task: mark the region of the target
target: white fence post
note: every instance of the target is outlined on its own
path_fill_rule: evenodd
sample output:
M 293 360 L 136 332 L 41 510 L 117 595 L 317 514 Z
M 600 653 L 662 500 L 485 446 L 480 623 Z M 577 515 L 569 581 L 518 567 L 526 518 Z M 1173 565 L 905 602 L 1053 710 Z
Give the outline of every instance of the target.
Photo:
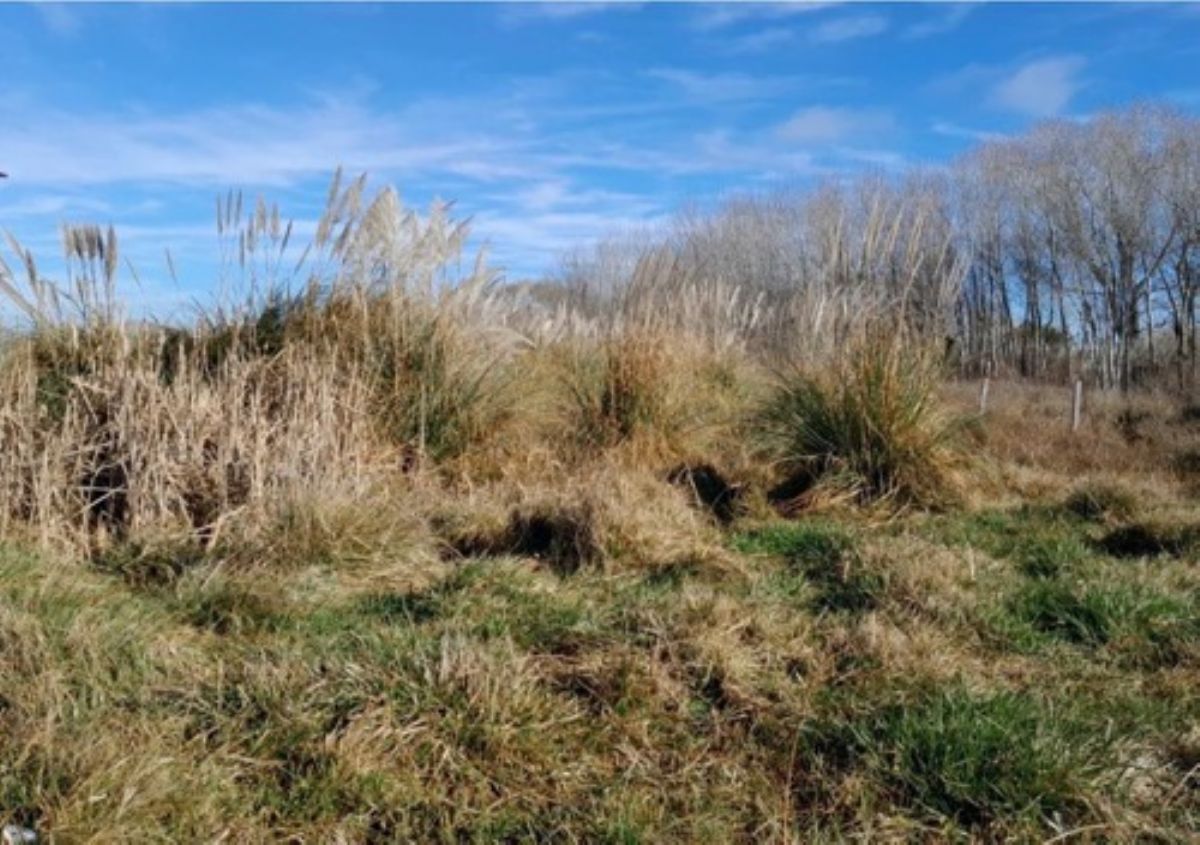
M 1074 385 L 1072 407 L 1072 432 L 1077 432 L 1081 423 L 1083 392 L 1083 384 L 1082 379 L 1077 379 Z

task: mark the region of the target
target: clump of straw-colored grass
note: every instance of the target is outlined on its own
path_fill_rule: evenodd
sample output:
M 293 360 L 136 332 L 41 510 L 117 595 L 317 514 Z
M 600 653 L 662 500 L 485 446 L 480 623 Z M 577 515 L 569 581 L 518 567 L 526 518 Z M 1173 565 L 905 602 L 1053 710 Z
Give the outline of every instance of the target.
M 0 532 L 24 525 L 43 537 L 87 545 L 170 524 L 208 543 L 229 519 L 268 510 L 298 490 L 365 490 L 379 479 L 462 453 L 493 433 L 506 414 L 505 369 L 515 338 L 491 317 L 493 276 L 481 259 L 464 278 L 451 275 L 467 233 L 438 206 L 425 219 L 401 207 L 390 189 L 366 204 L 361 180 L 343 188 L 338 175 L 314 240 L 291 272 L 284 269 L 292 229 L 261 202 L 243 220 L 240 196 L 219 203 L 218 232 L 237 245 L 227 250 L 242 298 L 218 304 L 187 327 L 133 321 L 124 316 L 116 294 L 117 244 L 115 234 L 92 227 L 67 227 L 64 236 L 69 279 L 61 285 L 45 280 L 29 252 L 12 242 L 26 276 L 19 281 L 7 264 L 0 267 L 0 289 L 27 321 L 27 329 L 0 351 L 0 429 L 6 446 L 0 458 Z
M 953 492 L 953 470 L 959 458 L 954 446 L 955 421 L 943 411 L 936 393 L 941 380 L 940 360 L 934 353 L 894 336 L 870 338 L 858 342 L 832 366 L 816 374 L 797 368 L 780 376 L 776 389 L 756 419 L 762 436 L 799 493 L 821 482 L 852 491 L 862 500 L 896 499 L 906 503 L 929 505 L 943 502 Z

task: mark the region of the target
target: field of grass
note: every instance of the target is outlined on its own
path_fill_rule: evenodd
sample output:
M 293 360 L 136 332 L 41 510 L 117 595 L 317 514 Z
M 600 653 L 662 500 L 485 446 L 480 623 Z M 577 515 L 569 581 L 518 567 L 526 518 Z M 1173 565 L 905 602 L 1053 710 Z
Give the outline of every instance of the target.
M 0 349 L 0 818 L 59 842 L 446 842 L 1193 841 L 1200 826 L 1200 415 L 1179 396 L 1089 394 L 1082 428 L 1070 431 L 1067 389 L 996 380 L 986 416 L 975 414 L 977 384 L 948 382 L 935 342 L 870 314 L 836 343 L 808 337 L 800 360 L 772 358 L 741 330 L 679 330 L 683 306 L 657 322 L 665 298 L 704 299 L 685 288 L 615 303 L 615 317 L 521 320 L 479 273 L 454 285 L 434 281 L 458 230 L 375 209 L 336 238 L 347 199 L 321 224 L 341 269 L 332 281 L 183 328 L 126 323 L 104 304 L 112 245 L 97 232 L 85 239 L 82 312 L 63 318 L 35 273 L 24 299 L 34 325 Z
M 413 536 L 365 559 L 347 549 L 277 560 L 244 571 L 203 561 L 169 578 L 151 556 L 80 566 L 8 545 L 0 556 L 2 670 L 0 800 L 6 820 L 52 833 L 60 841 L 251 841 L 293 836 L 308 841 L 767 841 L 866 838 L 1046 837 L 1077 831 L 1079 839 L 1185 841 L 1200 822 L 1200 613 L 1199 539 L 1159 553 L 1128 552 L 1117 539 L 1141 523 L 1104 523 L 1063 503 L 1047 502 L 869 522 L 850 516 L 736 521 L 706 550 L 643 565 L 557 569 L 557 550 L 431 557 L 437 538 Z

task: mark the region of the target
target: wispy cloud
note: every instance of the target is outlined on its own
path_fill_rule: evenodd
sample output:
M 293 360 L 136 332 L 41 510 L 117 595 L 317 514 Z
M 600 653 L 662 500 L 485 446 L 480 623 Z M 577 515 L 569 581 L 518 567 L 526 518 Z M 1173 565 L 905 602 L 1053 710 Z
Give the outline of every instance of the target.
M 39 193 L 27 195 L 17 200 L 0 203 L 0 219 L 11 219 L 23 217 L 58 217 L 106 214 L 112 210 L 111 203 L 100 199 L 64 193 Z
M 948 137 L 964 139 L 977 142 L 998 140 L 1005 137 L 1004 133 L 967 127 L 948 121 L 936 121 L 931 128 L 934 133 Z
M 815 43 L 822 44 L 838 43 L 883 34 L 889 27 L 889 20 L 882 15 L 867 14 L 840 17 L 821 23 L 809 32 L 809 40 Z
M 284 185 L 327 172 L 339 162 L 351 168 L 382 172 L 406 169 L 460 174 L 478 179 L 515 177 L 525 173 L 508 154 L 516 144 L 496 136 L 486 138 L 441 124 L 447 135 L 436 144 L 422 143 L 407 127 L 403 115 L 379 115 L 359 105 L 326 103 L 293 109 L 275 109 L 249 104 L 167 114 L 107 113 L 91 114 L 43 109 L 34 120 L 2 121 L 23 128 L 18 132 L 0 131 L 0 136 L 14 184 L 85 186 L 134 182 L 203 185 Z
M 715 31 L 750 21 L 774 21 L 814 12 L 837 5 L 831 2 L 795 2 L 779 3 L 732 2 L 707 4 L 692 20 L 693 28 L 702 31 Z
M 924 21 L 909 26 L 903 31 L 903 36 L 908 39 L 921 39 L 949 33 L 959 28 L 975 10 L 976 6 L 966 3 L 947 4 L 942 8 L 938 8 Z M 925 7 L 932 10 L 933 6 Z
M 1024 65 L 998 83 L 992 90 L 992 101 L 999 107 L 1031 117 L 1047 117 L 1057 115 L 1067 107 L 1075 94 L 1083 85 L 1078 76 L 1086 62 L 1078 56 L 1060 56 L 1033 61 Z
M 42 2 L 34 4 L 43 24 L 50 33 L 61 38 L 73 38 L 81 33 L 84 23 L 80 9 L 73 4 L 50 2 Z
M 489 207 L 481 209 L 474 217 L 480 236 L 501 249 L 497 260 L 520 267 L 545 266 L 567 251 L 611 234 L 659 224 L 667 220 L 672 211 L 661 203 L 645 196 L 624 192 L 585 188 L 567 179 L 554 179 L 536 183 L 515 192 L 489 197 Z
M 555 0 L 538 0 L 538 2 L 523 2 L 503 4 L 499 10 L 499 21 L 506 26 L 517 26 L 542 22 L 573 21 L 583 17 L 614 11 L 634 11 L 641 7 L 642 3 L 631 0 L 579 0 L 579 2 L 555 2 Z
M 978 62 L 973 62 L 959 68 L 944 72 L 927 82 L 924 87 L 928 93 L 938 96 L 947 96 L 958 95 L 968 92 L 975 93 L 980 89 L 995 83 L 1004 73 L 1003 68 Z
M 367 171 L 380 182 L 398 182 L 407 196 L 430 197 L 434 191 L 463 200 L 459 208 L 474 217 L 477 239 L 495 243 L 497 262 L 522 273 L 545 264 L 552 254 L 572 244 L 663 215 L 669 201 L 649 187 L 627 194 L 597 190 L 597 174 L 607 172 L 614 184 L 654 185 L 663 179 L 735 180 L 744 183 L 822 175 L 853 166 L 855 152 L 804 149 L 797 141 L 845 140 L 849 128 L 885 125 L 838 112 L 824 128 L 794 124 L 789 135 L 738 125 L 729 116 L 734 103 L 754 104 L 837 81 L 818 78 L 659 68 L 630 80 L 597 104 L 580 104 L 569 95 L 574 77 L 510 81 L 506 93 L 480 92 L 434 97 L 391 109 L 374 105 L 369 87 L 344 100 L 315 96 L 289 107 L 234 102 L 211 108 L 146 111 L 125 107 L 93 112 L 0 102 L 0 145 L 13 178 L 4 191 L 2 211 L 31 242 L 62 218 L 114 220 L 141 268 L 160 265 L 163 245 L 200 267 L 212 253 L 211 195 L 230 186 L 277 196 L 312 197 L 339 163 L 350 172 Z M 170 221 L 146 205 L 170 197 Z M 662 120 L 669 110 L 691 110 L 682 124 Z M 477 116 L 486 109 L 497 121 L 482 125 Z M 615 93 L 635 89 L 639 95 L 629 100 Z M 292 211 L 315 213 L 310 203 Z
M 739 101 L 768 100 L 800 85 L 802 80 L 794 77 L 756 75 L 738 72 L 710 73 L 688 69 L 663 67 L 650 69 L 647 73 L 650 77 L 667 83 L 688 100 L 700 103 L 732 102 Z
M 824 21 L 805 31 L 791 26 L 772 26 L 736 35 L 724 34 L 723 51 L 732 54 L 761 53 L 799 41 L 803 37 L 808 43 L 818 45 L 835 44 L 878 35 L 888 31 L 890 21 L 882 15 L 852 15 Z
M 741 72 L 707 72 L 688 68 L 670 67 L 651 68 L 645 75 L 669 85 L 672 98 L 682 97 L 687 104 L 706 106 L 739 102 L 768 102 L 803 92 L 846 88 L 860 84 L 861 80 L 853 77 L 834 75 L 790 75 L 756 74 Z
M 889 112 L 873 109 L 856 109 L 822 106 L 813 106 L 798 111 L 776 128 L 777 137 L 787 141 L 808 144 L 827 144 L 863 136 L 875 135 L 895 128 L 895 119 Z
M 702 133 L 695 140 L 695 153 L 699 160 L 712 162 L 723 161 L 750 172 L 777 174 L 786 173 L 804 175 L 815 172 L 817 168 L 813 155 L 807 151 L 799 151 L 777 144 L 773 138 L 753 139 L 726 129 L 721 129 Z
M 771 27 L 729 39 L 725 46 L 726 51 L 735 54 L 762 53 L 795 41 L 796 37 L 795 31 L 786 27 Z
M 907 166 L 911 163 L 908 157 L 893 150 L 869 148 L 844 147 L 838 149 L 838 155 L 846 160 L 860 163 L 872 168 L 897 171 Z

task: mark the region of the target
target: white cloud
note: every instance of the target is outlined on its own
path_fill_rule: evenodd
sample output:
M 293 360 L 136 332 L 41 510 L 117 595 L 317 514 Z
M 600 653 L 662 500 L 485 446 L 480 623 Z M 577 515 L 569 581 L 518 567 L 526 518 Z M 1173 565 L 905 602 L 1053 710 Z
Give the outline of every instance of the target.
M 663 67 L 648 70 L 646 75 L 669 84 L 685 101 L 698 105 L 724 104 L 734 102 L 748 103 L 773 100 L 800 92 L 853 86 L 861 81 L 851 77 L 808 75 L 762 75 L 739 72 L 722 72 L 710 73 L 683 68 Z
M 632 11 L 641 7 L 642 3 L 631 0 L 617 0 L 613 3 L 606 0 L 580 0 L 580 2 L 558 2 L 554 0 L 539 0 L 535 2 L 521 2 L 504 4 L 499 11 L 501 23 L 508 26 L 517 26 L 542 22 L 567 21 L 611 11 Z
M 798 111 L 776 129 L 777 136 L 786 141 L 817 144 L 832 143 L 865 135 L 874 135 L 894 129 L 894 119 L 888 112 L 871 109 L 859 110 L 839 107 L 813 106 Z
M 729 40 L 726 45 L 727 51 L 735 54 L 746 53 L 759 53 L 768 51 L 773 48 L 782 46 L 795 40 L 795 31 L 785 27 L 773 27 L 735 37 Z
M 1003 133 L 966 127 L 948 121 L 937 121 L 932 126 L 932 131 L 939 135 L 976 141 L 989 141 L 998 140 L 1006 137 Z
M 855 15 L 832 19 L 821 24 L 810 31 L 809 37 L 812 42 L 822 44 L 840 43 L 846 41 L 878 35 L 886 31 L 890 25 L 888 19 L 879 15 Z
M 40 2 L 33 5 L 45 26 L 53 35 L 62 38 L 72 38 L 79 34 L 82 29 L 83 21 L 79 10 L 66 3 L 52 2 Z
M 775 97 L 796 83 L 790 77 L 766 77 L 734 72 L 726 73 L 707 73 L 678 68 L 654 68 L 647 72 L 649 76 L 669 83 L 687 99 L 702 103 L 760 100 Z
M 47 193 L 37 193 L 21 197 L 17 200 L 0 203 L 0 219 L 11 219 L 19 217 L 61 217 L 108 213 L 111 209 L 111 203 L 94 197 L 83 197 L 71 194 Z
M 899 170 L 911 164 L 908 157 L 895 151 L 882 149 L 846 147 L 837 149 L 838 155 L 850 161 L 859 162 L 873 168 L 878 168 L 888 170 Z
M 818 175 L 826 171 L 827 167 L 817 162 L 812 153 L 802 150 L 797 150 L 789 144 L 779 144 L 775 138 L 753 139 L 737 135 L 727 130 L 714 130 L 698 135 L 688 156 L 702 168 L 715 168 L 724 167 L 756 174 L 763 178 L 775 178 Z
M 1074 95 L 1083 85 L 1077 76 L 1086 64 L 1081 57 L 1065 56 L 1037 60 L 1024 65 L 996 85 L 992 92 L 992 101 L 1002 108 L 1033 117 L 1049 117 L 1060 113 L 1070 102 Z
M 702 31 L 713 31 L 722 29 L 749 21 L 778 20 L 815 12 L 838 4 L 830 2 L 779 2 L 773 3 L 731 2 L 706 4 L 700 13 L 693 18 L 692 24 L 695 29 Z
M 938 9 L 934 14 L 924 21 L 907 27 L 904 32 L 904 37 L 911 39 L 920 39 L 948 33 L 956 29 L 963 24 L 976 7 L 967 3 L 954 3 Z M 933 5 L 925 8 L 933 9 Z
M 0 149 L 12 177 L 0 191 L 0 213 L 40 254 L 57 252 L 53 235 L 59 218 L 113 220 L 140 270 L 160 266 L 163 247 L 169 247 L 192 278 L 202 278 L 212 262 L 211 195 L 233 186 L 280 199 L 282 213 L 316 216 L 330 172 L 341 163 L 348 173 L 369 172 L 377 183 L 396 183 L 418 208 L 435 192 L 461 200 L 460 213 L 473 215 L 476 239 L 493 241 L 497 260 L 519 272 L 536 271 L 551 253 L 625 225 L 659 217 L 668 201 L 656 196 L 664 180 L 736 180 L 741 183 L 826 175 L 852 167 L 864 154 L 837 146 L 837 142 L 872 148 L 878 141 L 853 137 L 856 130 L 887 128 L 891 122 L 876 113 L 837 109 L 798 112 L 786 133 L 734 127 L 734 107 L 796 96 L 800 91 L 846 83 L 847 79 L 659 68 L 617 83 L 606 75 L 567 75 L 511 81 L 504 89 L 438 96 L 391 108 L 376 107 L 369 84 L 341 99 L 309 92 L 309 100 L 286 107 L 234 102 L 212 107 L 153 112 L 116 105 L 98 111 L 58 109 L 34 97 L 0 99 Z M 638 188 L 622 194 L 594 189 L 600 172 Z M 581 79 L 603 89 L 596 102 L 581 104 L 575 96 Z M 816 139 L 836 142 L 815 152 L 796 142 Z
M 925 85 L 925 90 L 932 94 L 943 96 L 958 95 L 968 91 L 974 91 L 995 81 L 1001 73 L 1000 69 L 992 65 L 974 62 L 955 70 L 939 75 Z
M 15 184 L 84 186 L 128 182 L 157 182 L 198 185 L 286 185 L 308 177 L 327 173 L 340 162 L 350 170 L 393 171 L 411 169 L 457 174 L 483 180 L 527 175 L 511 152 L 518 142 L 497 136 L 478 136 L 464 129 L 443 128 L 445 135 L 435 143 L 420 142 L 407 127 L 404 115 L 378 115 L 352 104 L 326 104 L 290 110 L 243 105 L 166 115 L 126 114 L 87 114 L 44 109 L 35 120 L 0 120 L 0 126 L 21 127 L 10 132 L 0 128 L 0 143 Z M 78 138 L 89 138 L 89 144 L 77 144 Z

